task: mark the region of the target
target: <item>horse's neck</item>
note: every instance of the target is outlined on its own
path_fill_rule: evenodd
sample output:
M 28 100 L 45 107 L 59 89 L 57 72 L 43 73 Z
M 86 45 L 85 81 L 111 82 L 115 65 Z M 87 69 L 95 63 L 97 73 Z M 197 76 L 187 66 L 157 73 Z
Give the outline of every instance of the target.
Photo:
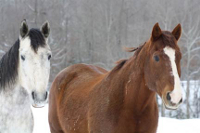
M 112 81 L 111 84 L 114 84 L 112 88 L 114 93 L 110 93 L 111 101 L 112 102 L 120 101 L 118 102 L 121 104 L 119 108 L 117 106 L 117 109 L 122 109 L 127 111 L 131 113 L 131 114 L 135 114 L 137 115 L 141 113 L 150 107 L 156 106 L 155 105 L 156 100 L 155 96 L 155 92 L 149 90 L 145 83 L 144 73 L 143 66 L 145 64 L 140 64 L 138 63 L 140 62 L 136 61 L 136 57 L 131 57 L 126 63 L 116 74 L 117 75 L 113 75 Z
M 11 86 L 6 86 L 6 88 L 4 90 L 0 91 L 0 132 L 18 132 L 23 132 L 23 133 L 27 132 L 31 132 L 33 125 L 33 121 L 32 114 L 30 106 L 30 101 L 28 96 L 24 89 L 17 85 L 9 85 Z
M 6 103 L 9 107 L 18 106 L 23 106 L 25 107 L 30 105 L 30 101 L 27 93 L 25 89 L 24 91 L 24 87 L 23 89 L 19 84 L 15 83 L 16 84 L 10 84 L 6 86 L 2 91 L 1 89 L 0 96 L 0 100 L 5 102 L 0 102 L 0 104 L 3 104 L 1 105 L 6 106 Z
M 155 92 L 151 91 L 146 85 L 144 75 L 144 73 L 139 70 L 135 69 L 133 69 L 133 73 L 132 71 L 129 77 L 129 79 L 127 82 L 124 87 L 124 95 L 125 93 L 124 102 L 125 106 L 124 107 L 129 110 L 136 114 L 141 113 L 147 109 L 149 109 L 149 107 L 155 105 Z M 137 71 L 134 71 L 135 70 Z

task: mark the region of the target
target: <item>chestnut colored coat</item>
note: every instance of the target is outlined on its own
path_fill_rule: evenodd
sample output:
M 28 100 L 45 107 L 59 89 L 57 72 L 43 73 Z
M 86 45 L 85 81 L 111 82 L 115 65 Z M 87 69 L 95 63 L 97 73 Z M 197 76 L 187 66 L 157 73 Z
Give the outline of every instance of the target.
M 175 46 L 171 46 L 171 44 L 163 43 L 167 36 L 170 36 L 173 40 L 176 41 L 176 35 L 174 38 L 172 33 L 164 32 L 161 34 L 166 37 L 164 39 L 161 37 L 156 40 L 152 37 L 143 45 L 139 47 L 133 56 L 127 60 L 122 60 L 118 62 L 117 66 L 109 72 L 102 68 L 96 66 L 84 64 L 78 64 L 68 67 L 60 72 L 56 77 L 51 87 L 49 101 L 49 124 L 51 129 L 51 133 L 156 133 L 158 122 L 158 109 L 156 99 L 156 92 L 162 97 L 163 90 L 158 90 L 155 85 L 155 90 L 149 88 L 149 86 L 154 87 L 151 83 L 156 82 L 157 84 L 162 83 L 172 84 L 171 80 L 166 79 L 170 75 L 170 71 L 164 64 L 169 62 L 169 60 L 160 58 L 160 65 L 156 65 L 156 69 L 153 68 L 151 63 L 154 63 L 152 59 L 153 53 L 160 51 L 166 46 L 173 47 L 178 52 L 180 52 L 178 46 L 175 42 Z M 180 57 L 177 57 L 177 64 L 178 72 L 180 73 Z M 158 77 L 164 75 L 166 78 L 158 79 Z

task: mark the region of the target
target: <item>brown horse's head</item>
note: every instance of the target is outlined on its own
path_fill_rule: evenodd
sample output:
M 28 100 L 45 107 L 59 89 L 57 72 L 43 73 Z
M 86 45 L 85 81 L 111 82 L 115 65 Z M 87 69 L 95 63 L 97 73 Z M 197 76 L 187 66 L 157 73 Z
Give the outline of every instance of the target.
M 167 109 L 177 109 L 180 104 L 182 101 L 182 93 L 180 83 L 181 68 L 180 67 L 181 53 L 179 47 L 177 43 L 180 37 L 181 33 L 181 25 L 179 24 L 176 26 L 172 32 L 166 31 L 161 31 L 160 27 L 159 27 L 158 23 L 156 23 L 153 28 L 152 35 L 148 42 L 147 48 L 148 52 L 147 51 L 148 55 L 146 58 L 144 69 L 145 69 L 145 77 L 146 83 L 150 90 L 157 92 L 162 99 L 164 104 Z

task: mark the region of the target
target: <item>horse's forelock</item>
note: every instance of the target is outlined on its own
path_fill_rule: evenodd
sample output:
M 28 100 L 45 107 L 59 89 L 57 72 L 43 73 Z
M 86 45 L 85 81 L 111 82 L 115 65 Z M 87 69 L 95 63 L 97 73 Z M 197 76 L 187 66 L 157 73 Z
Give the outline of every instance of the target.
M 162 34 L 158 40 L 161 40 L 162 43 L 159 44 L 164 46 L 163 47 L 169 46 L 170 47 L 174 49 L 175 49 L 179 46 L 175 43 L 177 42 L 175 38 L 171 32 L 167 31 L 162 31 Z
M 44 47 L 46 45 L 45 38 L 42 33 L 39 29 L 35 29 L 33 28 L 29 31 L 28 35 L 30 39 L 31 43 L 32 50 L 33 49 L 35 52 L 36 54 L 39 47 Z

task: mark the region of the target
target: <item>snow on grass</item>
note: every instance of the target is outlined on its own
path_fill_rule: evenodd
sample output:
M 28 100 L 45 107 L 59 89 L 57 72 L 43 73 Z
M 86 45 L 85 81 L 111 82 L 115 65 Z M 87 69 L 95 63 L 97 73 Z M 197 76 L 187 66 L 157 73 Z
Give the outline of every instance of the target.
M 160 117 L 159 120 L 158 128 L 157 133 L 200 133 L 200 119 L 187 119 L 181 120 L 169 118 Z M 32 108 L 34 117 L 34 132 L 32 133 L 50 133 L 48 122 L 48 106 L 43 107 L 45 108 Z

